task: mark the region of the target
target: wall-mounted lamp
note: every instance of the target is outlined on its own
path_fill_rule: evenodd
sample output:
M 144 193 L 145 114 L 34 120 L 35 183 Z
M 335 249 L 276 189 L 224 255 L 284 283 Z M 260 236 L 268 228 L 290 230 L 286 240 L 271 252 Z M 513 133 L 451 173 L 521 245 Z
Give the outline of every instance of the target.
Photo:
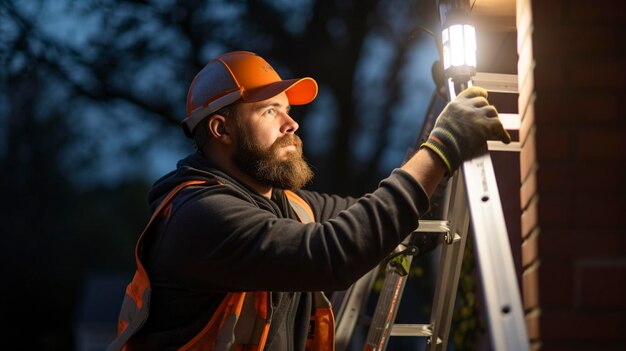
M 468 11 L 462 8 L 453 8 L 448 10 L 445 16 L 445 20 L 442 32 L 443 60 L 445 76 L 458 82 L 467 81 L 476 73 L 476 36 L 475 29 L 470 20 Z

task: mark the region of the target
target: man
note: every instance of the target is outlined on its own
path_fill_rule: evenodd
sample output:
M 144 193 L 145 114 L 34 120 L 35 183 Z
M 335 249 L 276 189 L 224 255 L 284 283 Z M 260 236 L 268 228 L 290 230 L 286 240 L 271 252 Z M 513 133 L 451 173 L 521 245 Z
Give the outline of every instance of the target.
M 138 242 L 136 254 L 138 270 L 128 289 L 120 316 L 119 335 L 109 349 L 148 350 L 165 349 L 270 350 L 332 350 L 334 341 L 333 317 L 328 302 L 319 291 L 344 290 L 379 263 L 417 226 L 419 217 L 429 209 L 429 197 L 444 176 L 451 173 L 465 160 L 481 152 L 487 139 L 511 140 L 499 121 L 494 107 L 489 105 L 483 88 L 469 88 L 447 106 L 439 117 L 429 139 L 415 155 L 383 181 L 375 191 L 359 199 L 345 198 L 300 190 L 313 176 L 302 156 L 302 144 L 296 134 L 298 123 L 289 116 L 289 106 L 310 103 L 317 95 L 317 85 L 312 78 L 282 80 L 265 60 L 251 52 L 230 52 L 210 61 L 192 82 L 187 98 L 187 116 L 182 123 L 186 134 L 195 140 L 198 151 L 178 163 L 177 169 L 156 182 L 149 195 L 154 215 Z

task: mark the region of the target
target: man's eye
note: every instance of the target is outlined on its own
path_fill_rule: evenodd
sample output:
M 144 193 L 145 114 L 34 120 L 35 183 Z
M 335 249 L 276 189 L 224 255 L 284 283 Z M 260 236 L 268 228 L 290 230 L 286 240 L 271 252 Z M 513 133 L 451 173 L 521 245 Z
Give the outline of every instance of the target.
M 266 110 L 265 113 L 266 115 L 271 116 L 275 116 L 277 113 L 275 109 L 273 108 Z

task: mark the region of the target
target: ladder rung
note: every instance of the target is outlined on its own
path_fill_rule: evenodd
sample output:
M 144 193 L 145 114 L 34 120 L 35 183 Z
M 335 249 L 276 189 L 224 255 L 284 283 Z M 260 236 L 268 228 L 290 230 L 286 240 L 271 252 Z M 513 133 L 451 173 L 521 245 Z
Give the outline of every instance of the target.
M 510 93 L 518 93 L 518 88 L 517 75 L 511 74 L 485 73 L 487 72 L 477 72 L 473 79 L 473 84 L 482 87 L 491 92 Z
M 499 151 L 516 152 L 520 152 L 521 150 L 521 143 L 519 142 L 512 142 L 508 144 L 504 144 L 503 142 L 498 141 L 488 140 L 487 142 L 488 150 L 491 151 Z
M 506 130 L 519 130 L 521 125 L 521 121 L 519 115 L 520 114 L 506 113 L 499 113 L 499 118 L 501 122 Z
M 432 336 L 432 329 L 430 324 L 394 324 L 391 331 L 391 336 L 409 336 L 428 337 Z
M 446 233 L 450 231 L 449 226 L 449 222 L 444 220 L 419 220 L 419 227 L 414 232 L 437 232 Z
M 521 146 L 520 142 L 512 142 L 508 144 L 505 144 L 499 141 L 487 140 L 488 150 L 493 151 L 521 152 Z M 501 122 L 506 130 L 520 130 L 521 121 L 518 114 L 504 113 L 500 113 L 499 116 Z

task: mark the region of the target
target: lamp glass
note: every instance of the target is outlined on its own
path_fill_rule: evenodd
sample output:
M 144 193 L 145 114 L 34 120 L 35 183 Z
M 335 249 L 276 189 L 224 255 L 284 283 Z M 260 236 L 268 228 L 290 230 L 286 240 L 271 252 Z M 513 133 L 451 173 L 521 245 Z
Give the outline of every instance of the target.
M 448 69 L 451 65 L 450 50 L 449 33 L 449 29 L 448 28 L 444 28 L 442 32 L 442 39 L 443 55 L 443 59 L 444 69 Z
M 465 57 L 464 64 L 469 66 L 476 67 L 476 40 L 475 29 L 472 25 L 464 24 L 463 27 L 464 47 Z
M 448 69 L 451 67 L 460 67 L 465 66 L 475 68 L 476 66 L 476 41 L 475 28 L 468 24 L 455 24 L 443 29 L 442 34 L 443 53 L 444 69 Z

